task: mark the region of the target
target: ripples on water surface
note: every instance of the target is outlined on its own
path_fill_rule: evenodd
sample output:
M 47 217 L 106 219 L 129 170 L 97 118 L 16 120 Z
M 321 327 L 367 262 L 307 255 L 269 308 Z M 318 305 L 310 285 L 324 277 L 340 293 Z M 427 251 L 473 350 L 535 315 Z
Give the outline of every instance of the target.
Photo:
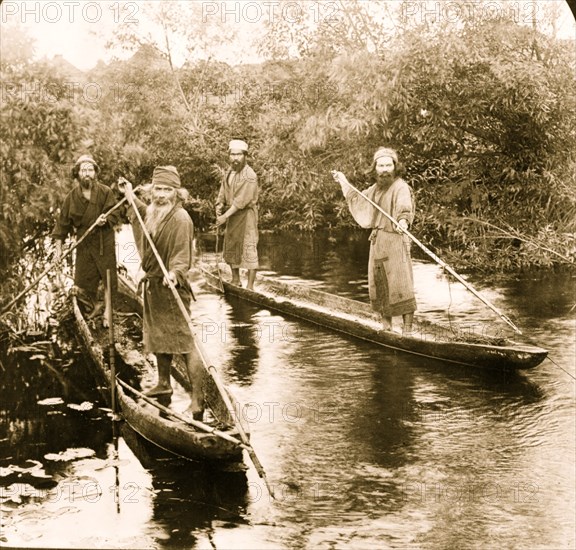
M 211 292 L 197 280 L 194 317 L 205 348 L 243 405 L 242 412 L 251 423 L 253 445 L 277 493 L 273 503 L 251 465 L 246 472 L 220 471 L 166 457 L 123 426 L 113 430 L 104 404 L 99 402 L 85 364 L 80 359 L 68 370 L 65 385 L 38 361 L 29 361 L 16 370 L 2 372 L 2 423 L 0 436 L 1 542 L 23 546 L 176 548 L 574 548 L 574 316 L 568 312 L 574 302 L 573 279 L 559 277 L 554 280 L 522 281 L 498 289 L 475 284 L 488 299 L 512 317 L 533 341 L 549 349 L 552 360 L 523 375 L 476 371 L 387 351 Z M 262 240 L 262 264 L 269 273 L 365 301 L 367 294 L 365 238 L 333 241 L 321 237 L 299 240 L 265 235 Z M 418 262 L 414 268 L 420 310 L 434 320 L 501 332 L 503 323 L 456 283 L 449 285 L 434 265 Z M 206 243 L 203 260 L 215 261 L 211 241 Z

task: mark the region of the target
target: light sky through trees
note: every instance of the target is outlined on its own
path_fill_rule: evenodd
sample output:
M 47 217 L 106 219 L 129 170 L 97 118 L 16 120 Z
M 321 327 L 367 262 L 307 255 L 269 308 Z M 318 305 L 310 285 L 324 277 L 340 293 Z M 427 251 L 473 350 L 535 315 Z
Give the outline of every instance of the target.
M 1 25 L 22 25 L 36 42 L 36 58 L 50 58 L 59 54 L 81 70 L 89 70 L 101 59 L 108 62 L 113 57 L 126 58 L 132 53 L 119 50 L 107 51 L 106 45 L 121 24 L 137 23 L 140 34 L 157 33 L 146 14 L 146 4 L 156 4 L 160 2 L 112 1 L 24 1 L 4 0 L 0 6 Z M 338 16 L 343 11 L 340 0 L 268 1 L 246 0 L 188 0 L 170 3 L 194 7 L 199 29 L 219 28 L 231 34 L 231 42 L 210 52 L 210 56 L 231 64 L 260 62 L 264 57 L 258 53 L 257 43 L 266 31 L 266 26 L 281 19 L 290 28 L 299 19 L 306 19 L 309 25 Z M 576 34 L 574 19 L 566 0 L 497 0 L 482 4 L 475 1 L 430 0 L 426 2 L 418 1 L 405 1 L 401 8 L 405 15 L 417 20 L 432 22 L 439 20 L 454 22 L 465 12 L 481 18 L 486 10 L 504 10 L 512 14 L 519 23 L 530 25 L 536 17 L 539 27 L 548 26 L 551 14 L 556 14 L 555 27 L 541 30 L 556 33 L 558 37 L 574 38 Z M 401 4 L 398 0 L 389 2 L 373 1 L 362 3 L 367 11 L 393 23 Z M 175 45 L 175 64 L 179 65 L 186 61 L 184 48 Z

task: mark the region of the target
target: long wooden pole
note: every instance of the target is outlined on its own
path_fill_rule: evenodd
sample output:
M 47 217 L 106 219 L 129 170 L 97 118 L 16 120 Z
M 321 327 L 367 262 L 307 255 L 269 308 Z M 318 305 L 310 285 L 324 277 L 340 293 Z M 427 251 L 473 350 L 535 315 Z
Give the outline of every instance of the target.
M 503 313 L 486 299 L 477 291 L 445 262 L 430 250 L 411 233 L 405 229 L 390 215 L 386 212 L 377 204 L 363 193 L 347 181 L 347 185 L 379 211 L 388 219 L 389 219 L 398 230 L 405 234 L 429 256 L 449 273 L 451 274 L 469 290 L 474 295 L 497 314 L 500 318 L 513 328 L 518 334 L 522 334 L 521 330 Z M 332 171 L 332 175 L 336 182 L 340 183 L 336 171 Z
M 129 385 L 119 378 L 117 380 L 118 384 L 146 402 L 167 414 L 193 427 L 201 430 L 205 432 L 213 434 L 223 439 L 235 444 L 243 449 L 249 449 L 242 441 L 227 433 L 212 427 L 200 421 L 188 418 L 179 413 L 164 406 L 154 399 L 147 396 L 143 393 Z
M 114 420 L 120 420 L 117 414 L 116 391 L 115 342 L 113 320 L 113 306 L 111 284 L 111 273 L 110 269 L 106 269 L 106 289 L 105 296 L 108 327 L 109 345 L 109 356 L 110 374 L 111 382 L 110 386 L 111 390 L 111 407 Z
M 137 206 L 131 198 L 127 198 L 134 211 L 135 215 L 161 269 L 164 276 L 181 312 L 186 320 L 194 342 L 197 351 L 202 359 L 206 369 L 213 379 L 220 393 L 232 419 L 235 419 L 235 411 L 217 370 L 211 363 L 203 349 L 195 332 L 191 318 L 175 287 L 152 239 L 144 223 Z M 270 494 L 274 498 L 274 493 L 267 479 L 266 474 L 250 443 L 246 433 L 240 422 L 235 420 L 234 424 L 259 475 L 263 479 Z M 121 179 L 125 182 L 130 183 L 122 177 Z
M 216 241 L 215 245 L 216 265 L 216 270 L 217 272 L 220 285 L 220 290 L 223 294 L 224 292 L 224 286 L 221 275 L 219 265 L 218 251 L 219 247 L 220 228 L 216 226 Z
M 60 256 L 57 260 L 53 262 L 31 283 L 14 298 L 4 306 L 0 312 L 0 316 L 7 312 L 11 307 L 33 288 L 57 265 L 82 243 L 85 238 L 99 225 L 98 220 L 89 227 L 83 235 Z M 106 212 L 103 215 L 107 217 L 121 206 L 127 200 L 124 196 L 120 201 Z

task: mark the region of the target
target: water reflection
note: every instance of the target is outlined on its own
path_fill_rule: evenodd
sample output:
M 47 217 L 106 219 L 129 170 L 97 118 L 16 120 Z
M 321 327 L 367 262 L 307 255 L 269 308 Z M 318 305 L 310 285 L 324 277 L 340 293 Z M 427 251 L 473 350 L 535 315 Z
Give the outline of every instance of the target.
M 79 415 L 67 405 L 80 403 L 87 397 L 95 397 L 94 393 L 87 390 L 75 393 L 77 387 L 90 388 L 93 384 L 84 370 L 77 376 L 71 376 L 68 384 L 61 381 L 68 378 L 59 373 L 56 377 L 54 368 L 43 361 L 26 359 L 22 357 L 0 373 L 0 400 L 2 404 L 1 414 L 0 456 L 18 460 L 42 460 L 44 453 L 57 453 L 71 446 L 90 446 L 97 454 L 104 455 L 106 442 L 110 437 L 110 430 L 104 429 L 94 432 L 87 429 L 93 416 L 99 416 L 100 412 L 92 410 L 84 415 Z M 63 396 L 51 402 L 55 396 Z
M 354 426 L 350 433 L 355 441 L 362 441 L 369 445 L 365 460 L 384 468 L 395 468 L 404 465 L 413 455 L 413 426 L 411 419 L 414 408 L 414 387 L 415 383 L 414 370 L 406 357 L 391 353 L 371 354 L 379 366 L 371 370 L 371 386 L 363 401 L 364 411 L 355 418 Z M 365 437 L 368 432 L 370 437 Z
M 568 396 L 551 398 L 550 379 L 557 380 L 557 372 L 541 378 L 547 368 L 525 373 L 482 371 L 387 351 L 264 310 L 250 316 L 252 323 L 282 323 L 284 338 L 259 341 L 260 367 L 246 396 L 266 396 L 267 403 L 253 403 L 265 412 L 276 406 L 274 415 L 253 414 L 254 435 L 264 441 L 281 441 L 281 446 L 265 447 L 265 463 L 274 465 L 273 475 L 281 490 L 277 511 L 280 524 L 309 524 L 307 533 L 291 531 L 278 535 L 286 547 L 327 546 L 334 545 L 350 546 L 431 544 L 440 547 L 456 547 L 476 540 L 480 548 L 491 541 L 505 546 L 511 541 L 528 543 L 526 523 L 516 514 L 550 514 L 548 504 L 537 494 L 561 481 L 566 489 L 574 486 L 573 473 L 566 478 L 566 462 L 549 457 L 559 435 L 575 433 Z M 366 301 L 367 246 L 355 237 L 340 241 L 320 238 L 318 248 L 303 240 L 301 247 L 290 246 L 290 237 L 264 236 L 264 268 L 274 276 L 298 278 L 299 282 Z M 499 330 L 499 321 L 460 287 L 449 281 L 434 265 L 416 262 L 420 311 L 435 321 L 465 323 Z M 574 331 L 573 321 L 555 326 L 553 338 L 541 322 L 539 343 L 552 344 L 552 353 L 566 366 L 574 357 L 572 342 Z M 572 522 L 560 512 L 554 515 L 563 528 L 555 534 L 544 520 L 535 528 L 540 541 L 564 541 Z M 481 292 L 498 305 L 513 299 L 498 288 L 484 288 Z M 560 435 L 567 456 L 573 456 L 575 447 Z M 494 526 L 507 525 L 506 535 Z M 229 301 L 232 316 L 237 301 Z M 514 313 L 515 303 L 507 304 Z
M 205 327 L 203 344 L 243 407 L 242 413 L 251 425 L 251 439 L 278 497 L 274 503 L 266 494 L 252 466 L 245 472 L 219 471 L 166 456 L 123 425 L 116 438 L 105 412 L 69 409 L 68 404 L 84 401 L 73 388 L 80 388 L 96 403 L 92 381 L 74 375 L 86 369 L 80 360 L 63 373 L 75 383 L 69 386 L 45 370 L 3 372 L 0 396 L 3 410 L 0 456 L 0 491 L 13 491 L 3 502 L 3 534 L 13 545 L 151 548 L 263 548 L 487 548 L 574 547 L 574 423 L 573 404 L 574 334 L 574 314 L 567 313 L 574 281 L 569 278 L 547 282 L 516 282 L 504 288 L 487 288 L 489 299 L 520 320 L 527 334 L 550 350 L 551 360 L 526 373 L 482 371 L 396 353 L 218 295 L 195 280 L 198 300 L 193 309 L 195 324 Z M 302 279 L 315 287 L 366 300 L 367 248 L 365 236 L 305 237 L 265 235 L 261 237 L 263 267 L 277 276 Z M 493 315 L 454 285 L 449 290 L 444 276 L 433 265 L 416 262 L 420 311 L 445 322 L 448 309 L 458 323 L 496 324 Z M 12 487 L 20 475 L 37 489 L 74 488 L 76 497 L 55 502 L 40 496 L 18 498 Z M 45 458 L 75 449 L 93 451 L 92 455 L 62 462 Z M 64 395 L 60 405 L 38 405 L 37 400 Z
M 366 299 L 368 285 L 367 281 L 368 249 L 368 234 L 360 231 L 338 233 L 335 237 L 323 232 L 301 235 L 265 233 L 261 237 L 261 268 L 287 276 L 294 276 L 309 280 L 321 280 L 326 286 L 345 296 Z M 346 266 L 351 266 L 356 276 L 351 277 L 351 272 Z M 358 272 L 362 273 L 360 281 L 356 280 Z
M 227 371 L 234 374 L 234 378 L 241 384 L 247 385 L 251 384 L 259 363 L 259 326 L 253 322 L 253 317 L 259 308 L 243 300 L 231 298 L 229 302 L 231 306 L 228 321 L 224 326 L 228 326 L 226 343 L 230 346 L 230 359 L 227 366 Z
M 136 434 L 129 426 L 123 424 L 121 433 L 124 439 L 143 467 L 151 474 L 151 489 L 154 494 L 152 517 L 157 527 L 163 532 L 153 534 L 162 547 L 193 548 L 213 535 L 213 522 L 224 522 L 228 524 L 243 524 L 248 522 L 244 518 L 248 502 L 248 485 L 245 471 L 237 466 L 235 470 L 224 470 L 214 465 L 199 462 L 195 463 L 168 455 Z
M 534 278 L 529 276 L 506 284 L 505 288 L 507 301 L 525 317 L 533 319 L 545 319 L 568 318 L 574 319 L 574 311 L 576 284 L 576 279 L 569 273 L 547 273 L 545 277 Z M 529 301 L 525 298 L 529 296 Z
M 245 468 L 236 465 L 234 469 L 176 459 L 143 440 L 126 425 L 113 423 L 106 412 L 97 407 L 98 393 L 95 387 L 90 394 L 93 401 L 80 403 L 74 394 L 62 399 L 62 389 L 47 369 L 32 361 L 22 363 L 21 368 L 2 371 L 0 395 L 3 404 L 0 427 L 0 504 L 3 510 L 2 526 L 12 542 L 21 545 L 99 547 L 108 537 L 107 530 L 117 525 L 113 546 L 146 547 L 156 543 L 162 546 L 187 548 L 205 544 L 213 521 L 229 524 L 242 524 L 247 506 L 248 490 Z M 85 369 L 78 363 L 74 384 L 90 388 L 93 384 Z M 71 532 L 61 526 L 72 517 L 84 527 Z M 89 522 L 97 516 L 100 522 Z

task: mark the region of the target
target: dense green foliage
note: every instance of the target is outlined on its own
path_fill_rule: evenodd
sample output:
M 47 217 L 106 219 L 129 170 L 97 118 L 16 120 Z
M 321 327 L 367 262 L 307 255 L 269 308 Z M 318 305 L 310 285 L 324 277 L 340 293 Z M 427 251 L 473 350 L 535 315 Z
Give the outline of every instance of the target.
M 373 39 L 386 33 L 375 23 L 359 17 L 353 29 L 365 29 L 364 36 L 339 34 L 339 45 L 332 36 L 330 43 L 337 50 L 329 57 L 322 41 L 314 43 L 315 49 L 295 64 L 291 77 L 303 91 L 310 82 L 331 96 L 316 95 L 316 103 L 301 101 L 288 115 L 276 120 L 265 104 L 258 114 L 259 133 L 276 137 L 284 129 L 283 154 L 266 151 L 266 158 L 281 158 L 279 166 L 292 165 L 299 173 L 276 187 L 277 195 L 291 202 L 301 221 L 324 224 L 350 218 L 338 211 L 337 201 L 329 190 L 328 169 L 336 165 L 351 175 L 358 184 L 368 179 L 363 173 L 377 144 L 391 144 L 398 147 L 406 164 L 409 182 L 416 191 L 419 212 L 415 232 L 426 242 L 434 244 L 461 265 L 490 270 L 554 264 L 573 260 L 575 251 L 576 207 L 576 137 L 573 124 L 576 115 L 575 42 L 552 39 L 533 28 L 518 25 L 513 19 L 500 17 L 489 20 L 469 19 L 458 25 L 407 25 L 386 41 Z M 372 40 L 376 53 L 357 44 Z M 262 114 L 269 114 L 268 130 L 261 126 Z M 337 209 L 326 211 L 326 203 L 335 204 Z M 301 199 L 294 205 L 292 195 Z
M 368 168 L 374 148 L 385 143 L 397 147 L 406 164 L 408 180 L 416 192 L 418 213 L 414 233 L 455 265 L 496 271 L 571 263 L 576 249 L 576 136 L 573 125 L 576 112 L 575 44 L 506 17 L 460 19 L 458 23 L 415 21 L 390 13 L 396 24 L 387 26 L 359 0 L 338 3 L 341 11 L 312 25 L 307 20 L 278 20 L 269 25 L 261 47 L 270 59 L 263 64 L 231 66 L 213 61 L 191 61 L 176 69 L 170 40 L 184 38 L 190 51 L 205 50 L 208 34 L 227 35 L 207 26 L 190 32 L 191 14 L 161 1 L 151 14 L 162 27 L 157 41 L 143 45 L 135 29 L 122 28 L 117 39 L 121 45 L 135 47 L 132 59 L 99 65 L 85 77 L 100 91 L 96 99 L 82 95 L 36 98 L 7 94 L 2 103 L 2 149 L 0 193 L 4 207 L 0 217 L 0 244 L 10 248 L 37 223 L 50 219 L 50 208 L 61 198 L 67 184 L 64 168 L 78 155 L 89 150 L 101 161 L 103 180 L 110 183 L 122 174 L 138 183 L 147 181 L 156 163 L 176 164 L 194 199 L 188 207 L 200 229 L 213 222 L 213 203 L 226 162 L 226 143 L 233 137 L 245 138 L 251 145 L 251 163 L 260 177 L 262 229 L 341 229 L 355 225 L 328 171 L 340 168 L 361 188 L 369 184 Z M 2 65 L 3 77 L 20 85 L 34 81 L 43 89 L 58 90 L 56 77 L 23 59 Z M 14 226 L 20 233 L 11 241 Z
M 22 34 L 16 33 L 12 38 L 23 42 L 18 48 L 18 56 L 1 55 L 0 72 L 2 79 L 2 99 L 0 115 L 0 268 L 11 260 L 18 258 L 28 241 L 52 224 L 53 210 L 57 203 L 61 189 L 68 184 L 69 175 L 65 173 L 65 163 L 69 157 L 71 149 L 78 138 L 78 121 L 72 104 L 66 96 L 65 86 L 61 79 L 49 72 L 45 66 L 29 62 L 30 51 L 25 47 Z M 3 42 L 9 39 L 4 30 Z

